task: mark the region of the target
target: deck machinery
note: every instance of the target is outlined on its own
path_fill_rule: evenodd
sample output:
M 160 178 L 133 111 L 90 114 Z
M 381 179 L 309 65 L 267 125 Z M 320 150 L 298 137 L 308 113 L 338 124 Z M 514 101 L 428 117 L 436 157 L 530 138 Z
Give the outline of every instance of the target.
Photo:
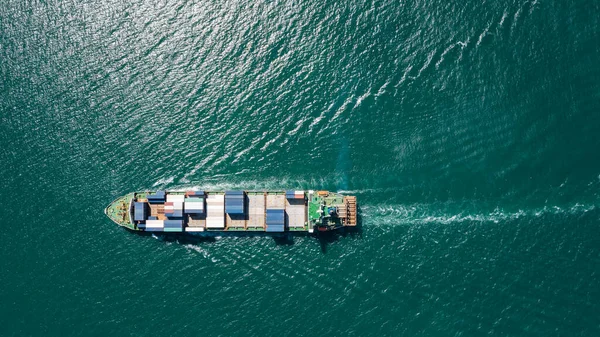
M 283 233 L 288 232 L 305 232 L 309 233 L 329 231 L 345 227 L 353 227 L 357 225 L 357 204 L 355 196 L 348 196 L 327 191 L 251 191 L 234 190 L 230 191 L 148 191 L 131 193 L 116 199 L 104 210 L 106 214 L 114 223 L 134 231 L 149 232 L 171 232 L 194 233 L 227 232 Z

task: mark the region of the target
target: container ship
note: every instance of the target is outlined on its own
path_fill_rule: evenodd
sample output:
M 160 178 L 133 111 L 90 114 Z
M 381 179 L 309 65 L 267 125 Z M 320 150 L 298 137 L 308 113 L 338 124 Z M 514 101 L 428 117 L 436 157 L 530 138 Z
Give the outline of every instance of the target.
M 355 196 L 348 196 L 327 191 L 299 191 L 295 190 L 281 191 L 248 191 L 240 190 L 218 191 L 168 191 L 160 190 L 131 193 L 116 199 L 105 209 L 105 214 L 115 223 L 132 231 L 207 234 L 211 232 L 227 232 L 278 233 L 303 232 L 310 233 L 330 231 L 346 227 L 355 227 L 357 223 L 357 204 Z

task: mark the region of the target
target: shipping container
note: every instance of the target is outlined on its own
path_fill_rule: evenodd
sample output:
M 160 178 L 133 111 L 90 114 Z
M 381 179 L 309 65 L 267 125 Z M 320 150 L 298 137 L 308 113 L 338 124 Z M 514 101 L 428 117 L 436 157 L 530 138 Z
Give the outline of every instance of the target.
M 285 216 L 283 209 L 266 209 L 266 232 L 284 232 L 284 228 Z
M 284 211 L 283 209 L 267 209 L 266 212 L 266 222 L 267 226 L 272 225 L 284 225 L 285 216 Z
M 225 212 L 229 214 L 243 215 L 245 213 L 244 210 L 244 206 L 243 201 L 239 203 L 229 202 L 228 201 L 225 205 Z
M 305 197 L 304 191 L 299 191 L 289 190 L 287 191 L 286 192 L 286 199 L 304 199 Z
M 174 210 L 170 212 L 165 212 L 165 216 L 169 218 L 178 218 L 183 217 L 183 211 L 181 210 Z
M 164 220 L 147 220 L 146 223 L 146 228 L 163 228 L 164 226 Z
M 226 196 L 242 196 L 244 195 L 244 191 L 242 190 L 227 190 L 225 193 Z
M 225 216 L 224 209 L 224 195 L 220 194 L 210 194 L 206 199 L 207 207 L 206 228 L 224 228 L 225 221 L 224 216 Z
M 169 217 L 182 217 L 183 215 L 183 200 L 185 196 L 183 195 L 167 195 L 167 202 L 165 202 L 164 207 L 164 211 L 166 216 Z
M 193 196 L 204 197 L 205 193 L 204 191 L 187 191 L 186 194 L 186 196 Z
M 269 232 L 284 232 L 285 230 L 283 225 L 267 225 L 266 230 L 264 231 Z
M 134 202 L 134 221 L 142 221 L 146 219 L 146 204 L 143 202 Z
M 166 197 L 166 201 L 169 202 L 184 202 L 185 196 L 184 194 L 168 194 Z
M 220 216 L 222 217 L 207 217 L 206 222 L 206 227 L 209 228 L 224 228 L 224 216 Z
M 204 211 L 204 202 L 202 201 L 198 202 L 194 201 L 189 201 L 187 200 L 193 199 L 197 199 L 199 198 L 188 198 L 184 204 L 184 212 L 188 214 L 196 214 L 203 213 Z M 202 200 L 202 199 L 198 199 L 200 200 Z
M 225 212 L 231 214 L 237 214 L 239 215 L 244 214 L 245 208 L 244 210 L 245 202 L 244 191 L 226 191 L 225 196 Z
M 194 210 L 197 211 L 203 211 L 204 207 L 203 203 L 201 202 L 186 202 L 184 207 L 187 213 L 187 211 L 190 211 Z
M 208 200 L 212 200 L 213 202 L 224 201 L 225 195 L 223 194 L 219 194 L 211 193 L 205 198 Z
M 165 200 L 165 191 L 157 191 L 156 194 L 152 195 L 152 194 L 147 195 L 146 197 L 149 203 L 154 204 L 159 203 L 163 203 Z
M 176 220 L 170 219 L 164 221 L 164 228 L 182 228 L 183 226 L 183 220 Z
M 187 232 L 203 232 L 205 230 L 204 227 L 186 227 L 185 230 Z

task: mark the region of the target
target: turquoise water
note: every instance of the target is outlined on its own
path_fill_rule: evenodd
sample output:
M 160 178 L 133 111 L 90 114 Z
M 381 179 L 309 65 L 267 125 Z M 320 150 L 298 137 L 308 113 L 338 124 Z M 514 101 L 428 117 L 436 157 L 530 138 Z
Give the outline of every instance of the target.
M 0 9 L 0 207 L 2 234 L 0 249 L 0 336 L 150 336 L 180 335 L 199 336 L 595 336 L 600 334 L 600 156 L 600 4 L 592 1 L 356 1 L 352 2 L 158 1 L 5 1 Z M 135 235 L 117 227 L 104 216 L 103 208 L 116 197 L 135 190 L 194 188 L 212 189 L 328 189 L 357 195 L 362 208 L 362 231 L 323 238 L 299 237 L 283 242 L 267 237 L 222 237 L 200 240 Z

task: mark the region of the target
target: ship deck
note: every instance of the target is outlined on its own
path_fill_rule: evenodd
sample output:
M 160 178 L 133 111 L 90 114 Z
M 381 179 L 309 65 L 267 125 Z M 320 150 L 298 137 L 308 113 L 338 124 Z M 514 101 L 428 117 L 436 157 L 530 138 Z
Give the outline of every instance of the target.
M 105 214 L 113 221 L 121 226 L 131 229 L 135 229 L 131 222 L 129 208 L 134 195 L 135 194 L 131 193 L 124 196 L 118 198 L 111 203 L 105 210 Z
M 265 193 L 261 192 L 247 192 L 248 202 L 248 213 L 247 230 L 253 231 L 254 230 L 264 230 L 265 220 L 265 210 L 266 202 Z
M 104 210 L 110 219 L 122 226 L 134 230 L 148 231 L 183 232 L 256 231 L 261 232 L 312 231 L 315 226 L 326 226 L 330 229 L 356 225 L 356 198 L 325 191 L 312 192 L 298 191 L 294 197 L 294 192 L 282 191 L 245 191 L 236 194 L 232 190 L 231 195 L 242 195 L 237 201 L 232 197 L 225 203 L 227 191 L 204 191 L 197 195 L 194 191 L 171 191 L 158 193 L 149 191 L 132 193 L 116 199 Z
M 306 225 L 306 204 L 304 199 L 286 199 L 285 201 L 286 217 L 287 215 L 286 221 L 290 230 L 304 230 Z

